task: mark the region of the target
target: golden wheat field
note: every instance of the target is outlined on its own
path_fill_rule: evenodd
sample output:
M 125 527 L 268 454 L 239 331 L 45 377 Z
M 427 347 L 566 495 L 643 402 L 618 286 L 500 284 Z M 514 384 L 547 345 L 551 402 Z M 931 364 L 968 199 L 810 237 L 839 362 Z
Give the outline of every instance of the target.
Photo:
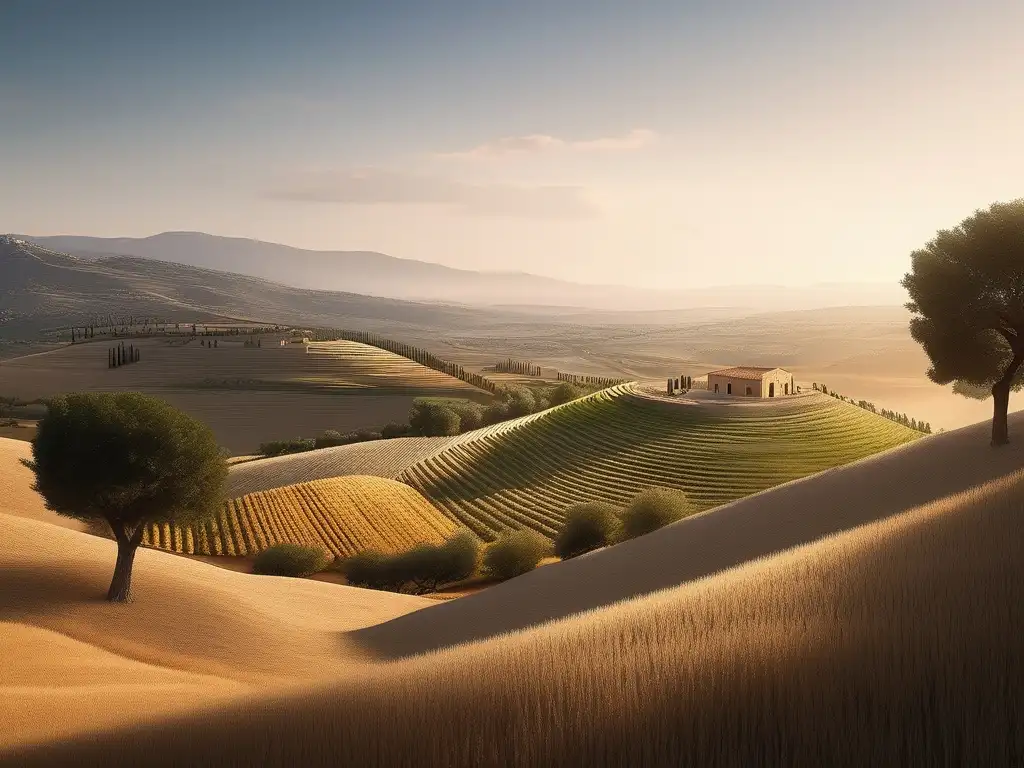
M 229 500 L 218 517 L 205 523 L 180 526 L 161 524 L 148 527 L 143 538 L 144 545 L 186 554 L 237 556 L 253 555 L 277 543 L 288 542 L 308 545 L 341 557 L 370 549 L 385 552 L 399 552 L 421 543 L 439 544 L 456 529 L 456 525 L 434 507 L 415 489 L 392 480 L 373 476 L 346 476 L 302 483 L 249 494 Z
M 1024 728 L 1019 701 L 1024 672 L 1019 646 L 1024 618 L 1024 472 L 1004 469 L 1022 454 L 1016 447 L 996 463 L 975 429 L 923 441 L 861 464 L 896 474 L 907 456 L 932 454 L 946 469 L 940 490 L 959 485 L 961 491 L 810 543 L 664 590 L 517 632 L 416 656 L 434 646 L 429 627 L 411 635 L 402 619 L 436 614 L 435 628 L 452 619 L 446 610 L 471 597 L 426 607 L 406 602 L 354 620 L 333 640 L 335 659 L 316 677 L 297 674 L 313 658 L 326 653 L 325 629 L 346 619 L 314 606 L 339 588 L 347 600 L 402 597 L 286 579 L 257 580 L 149 551 L 141 553 L 139 617 L 119 606 L 73 604 L 73 619 L 44 599 L 68 589 L 67 576 L 39 586 L 48 556 L 41 522 L 0 518 L 11 551 L 4 551 L 3 567 L 18 563 L 19 585 L 36 583 L 17 618 L 26 626 L 51 628 L 83 643 L 86 636 L 124 657 L 156 659 L 175 647 L 180 671 L 218 675 L 224 682 L 195 697 L 191 714 L 144 703 L 141 713 L 126 710 L 109 691 L 101 693 L 90 714 L 107 709 L 107 730 L 84 739 L 56 739 L 74 726 L 55 697 L 36 709 L 37 720 L 52 724 L 43 737 L 9 740 L 4 765 L 131 764 L 475 766 L 596 765 L 1016 765 L 1024 755 Z M 856 508 L 887 510 L 887 484 L 877 490 L 847 467 L 792 484 L 811 489 L 828 476 L 847 476 L 845 485 L 823 484 L 816 508 L 838 510 L 851 519 Z M 110 543 L 62 530 L 54 534 L 64 571 L 96 568 Z M 521 578 L 546 576 L 534 600 L 557 602 L 561 573 L 572 570 L 573 560 Z M 276 615 L 270 593 L 295 582 L 294 614 Z M 282 689 L 255 684 L 252 668 L 275 669 L 289 682 Z M 816 510 L 787 514 L 780 504 L 775 511 L 777 526 L 806 526 Z M 183 605 L 176 590 L 195 574 L 209 582 Z M 160 600 L 159 626 L 140 624 L 156 600 Z M 387 650 L 387 634 L 402 634 L 400 654 Z M 598 563 L 617 547 L 578 558 Z M 89 612 L 111 614 L 120 612 L 113 627 Z M 213 608 L 239 588 L 237 601 Z M 32 672 L 21 671 L 20 685 L 33 682 Z M 701 516 L 711 528 L 718 510 Z M 462 625 L 463 638 L 473 637 L 473 626 Z M 199 691 L 199 679 L 178 683 Z M 648 558 L 647 571 L 666 565 Z M 253 656 L 250 670 L 238 649 Z

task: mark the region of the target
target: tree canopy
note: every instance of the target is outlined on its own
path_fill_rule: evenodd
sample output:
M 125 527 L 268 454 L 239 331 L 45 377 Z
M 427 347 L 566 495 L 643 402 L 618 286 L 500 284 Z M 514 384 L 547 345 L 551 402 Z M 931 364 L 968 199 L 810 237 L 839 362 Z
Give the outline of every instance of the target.
M 951 230 L 941 230 L 931 242 L 911 255 L 911 270 L 901 282 L 911 296 L 907 307 L 913 314 L 910 324 L 911 336 L 922 345 L 930 360 L 929 378 L 939 384 L 962 382 L 957 391 L 965 392 L 988 388 L 994 397 L 993 444 L 999 445 L 1008 441 L 1006 421 L 1009 393 L 1024 385 L 1024 199 L 1008 203 L 998 203 L 976 213 Z
M 35 489 L 42 495 L 48 507 L 59 514 L 91 522 L 105 521 L 118 543 L 118 559 L 108 599 L 122 601 L 129 599 L 132 562 L 146 524 L 157 522 L 178 522 L 215 515 L 220 508 L 227 468 L 213 434 L 207 426 L 161 400 L 136 393 L 91 393 L 63 395 L 50 401 L 47 415 L 41 420 L 33 446 L 33 459 L 25 464 L 36 473 Z

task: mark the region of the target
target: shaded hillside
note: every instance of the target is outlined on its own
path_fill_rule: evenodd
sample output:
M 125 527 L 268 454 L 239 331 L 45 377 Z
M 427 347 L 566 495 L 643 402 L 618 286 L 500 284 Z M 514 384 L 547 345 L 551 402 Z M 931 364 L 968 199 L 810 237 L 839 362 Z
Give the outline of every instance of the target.
M 350 293 L 337 293 L 294 288 L 251 277 L 136 257 L 117 256 L 90 260 L 56 252 L 35 244 L 0 238 L 0 335 L 10 338 L 34 335 L 42 329 L 88 323 L 111 313 L 161 317 L 169 321 L 200 322 L 225 318 L 294 325 L 315 325 L 356 328 L 475 329 L 517 317 L 449 306 L 384 299 Z
M 141 722 L 117 707 L 114 728 L 86 739 L 52 736 L 49 742 L 1 755 L 0 761 L 15 766 L 130 764 L 298 765 L 481 766 L 592 765 L 708 766 L 1019 765 L 1024 758 L 1024 723 L 1018 714 L 1024 668 L 1018 645 L 1024 626 L 1024 543 L 1020 513 L 1024 489 L 1017 448 L 995 461 L 972 429 L 930 439 L 846 469 L 799 481 L 805 496 L 796 500 L 779 489 L 735 505 L 765 504 L 776 525 L 813 536 L 817 510 L 842 510 L 845 525 L 879 521 L 692 583 L 513 634 L 384 665 L 371 662 L 340 677 L 336 667 L 306 686 L 218 701 L 216 689 L 196 697 L 220 711 L 194 711 L 157 724 Z M 633 546 L 688 528 L 695 541 L 686 553 L 667 546 L 657 551 L 621 545 L 508 582 L 528 584 L 534 604 L 559 604 L 574 585 L 558 576 L 618 550 L 649 575 L 675 568 L 695 553 L 710 560 L 733 540 L 706 538 L 715 523 L 739 533 L 722 509 L 707 514 L 702 534 L 688 521 L 634 541 Z M 302 647 L 287 622 L 268 636 L 273 605 L 262 590 L 253 590 L 254 610 L 230 611 L 215 637 L 244 626 L 255 664 L 267 669 L 278 651 L 296 666 L 321 648 L 325 622 L 342 620 L 329 610 L 308 614 L 312 648 Z M 479 636 L 471 615 L 453 613 L 473 597 L 408 613 L 399 604 L 388 609 L 422 621 L 417 632 L 400 618 L 377 626 L 413 653 L 435 647 L 441 635 Z M 166 644 L 183 631 L 181 617 L 208 611 L 204 589 L 199 600 L 169 602 L 142 636 Z M 215 631 L 204 620 L 186 645 L 217 659 L 236 659 L 206 637 Z M 229 600 L 230 590 L 257 583 L 236 573 L 230 580 L 211 574 L 208 589 Z M 61 532 L 61 564 L 83 562 L 70 532 Z M 352 632 L 334 637 L 338 659 L 352 659 Z M 35 722 L 62 721 L 65 708 L 53 700 Z M 892 477 L 920 477 L 905 493 L 894 492 Z M 69 637 L 81 636 L 88 621 L 81 612 L 70 626 Z M 304 660 L 283 649 L 281 640 L 297 641 Z M 122 630 L 139 618 L 121 610 L 117 619 Z M 918 475 L 922 463 L 956 470 Z M 312 590 L 300 595 L 305 611 L 315 610 Z M 608 579 L 581 587 L 599 596 Z M 491 617 L 516 617 L 495 602 Z M 159 552 L 141 560 L 155 573 Z M 29 627 L 42 625 L 42 610 L 25 621 Z M 94 717 L 112 708 L 109 700 L 91 710 Z M 196 660 L 178 668 L 209 669 Z M 4 533 L 21 542 L 17 526 Z

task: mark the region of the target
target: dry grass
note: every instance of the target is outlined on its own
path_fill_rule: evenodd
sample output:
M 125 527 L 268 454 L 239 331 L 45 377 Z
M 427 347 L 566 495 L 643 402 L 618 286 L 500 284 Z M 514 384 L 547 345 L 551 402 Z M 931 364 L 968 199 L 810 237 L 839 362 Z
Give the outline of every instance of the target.
M 150 728 L 128 730 L 81 744 L 16 756 L 28 766 L 47 759 L 139 761 L 161 766 L 200 759 L 211 764 L 504 766 L 511 765 L 1014 765 L 1024 758 L 1024 725 L 1017 700 L 1024 678 L 1019 642 L 1024 624 L 1019 606 L 1024 595 L 1024 472 L 954 497 L 721 575 L 519 634 L 364 671 L 341 683 Z
M 385 552 L 403 551 L 421 543 L 439 544 L 456 529 L 456 525 L 435 508 L 413 488 L 392 480 L 371 476 L 347 476 L 303 483 L 250 494 L 228 501 L 219 517 L 205 523 L 186 526 L 154 525 L 148 527 L 143 540 L 144 545 L 187 554 L 239 556 L 254 555 L 275 544 L 286 542 L 311 546 L 338 556 L 347 556 L 369 549 Z
M 148 550 L 139 554 L 139 602 L 129 607 L 104 605 L 82 595 L 102 594 L 113 543 L 0 515 L 0 559 L 5 587 L 0 615 L 128 658 L 246 685 L 244 694 L 190 682 L 191 707 L 206 707 L 163 723 L 143 722 L 162 711 L 141 695 L 125 708 L 123 691 L 97 691 L 91 709 L 67 711 L 59 697 L 23 670 L 3 695 L 42 690 L 52 698 L 37 710 L 35 736 L 3 729 L 10 744 L 49 739 L 38 748 L 1 754 L 0 762 L 18 766 L 127 764 L 483 766 L 586 765 L 1015 765 L 1024 760 L 1024 724 L 1018 700 L 1024 681 L 1020 644 L 1024 623 L 1024 474 L 1019 469 L 1024 448 L 989 451 L 982 427 L 920 441 L 902 449 L 751 497 L 622 545 L 542 569 L 474 596 L 436 603 L 298 580 L 250 578 Z M 607 586 L 620 579 L 642 594 L 659 581 L 637 575 L 668 571 L 673 584 L 745 561 L 733 570 L 509 635 L 387 663 L 373 661 L 373 652 L 397 656 L 432 649 L 454 624 L 454 643 L 491 634 L 474 626 L 481 604 L 490 615 L 515 612 L 516 582 L 528 588 L 540 609 L 529 622 L 562 616 L 575 605 L 566 593 L 590 589 L 592 604 L 604 605 Z M 786 542 L 813 542 L 758 561 Z M 71 741 L 68 735 L 100 727 L 112 730 Z M 821 535 L 874 519 L 864 526 L 816 542 Z M 16 654 L 30 638 L 18 634 L 11 643 Z M 688 573 L 677 561 L 703 557 Z M 608 575 L 580 586 L 598 567 Z M 743 525 L 756 519 L 763 524 L 744 536 Z

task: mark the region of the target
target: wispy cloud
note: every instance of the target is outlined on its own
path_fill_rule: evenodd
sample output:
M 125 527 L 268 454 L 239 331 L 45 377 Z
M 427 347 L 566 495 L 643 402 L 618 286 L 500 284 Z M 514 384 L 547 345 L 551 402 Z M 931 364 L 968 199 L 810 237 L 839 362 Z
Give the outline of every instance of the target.
M 657 137 L 656 132 L 646 129 L 635 129 L 624 135 L 578 140 L 567 140 L 544 134 L 537 134 L 522 136 L 505 137 L 490 141 L 465 151 L 441 154 L 442 157 L 457 158 L 486 158 L 501 157 L 513 154 L 550 152 L 555 151 L 586 152 L 606 152 L 639 150 L 651 144 Z
M 581 186 L 519 186 L 504 184 L 473 184 L 437 176 L 420 175 L 375 168 L 364 168 L 344 171 L 311 174 L 285 180 L 275 185 L 265 194 L 272 199 L 350 205 L 413 205 L 417 204 L 450 206 L 470 215 L 536 218 L 590 218 L 600 212 L 586 197 Z

